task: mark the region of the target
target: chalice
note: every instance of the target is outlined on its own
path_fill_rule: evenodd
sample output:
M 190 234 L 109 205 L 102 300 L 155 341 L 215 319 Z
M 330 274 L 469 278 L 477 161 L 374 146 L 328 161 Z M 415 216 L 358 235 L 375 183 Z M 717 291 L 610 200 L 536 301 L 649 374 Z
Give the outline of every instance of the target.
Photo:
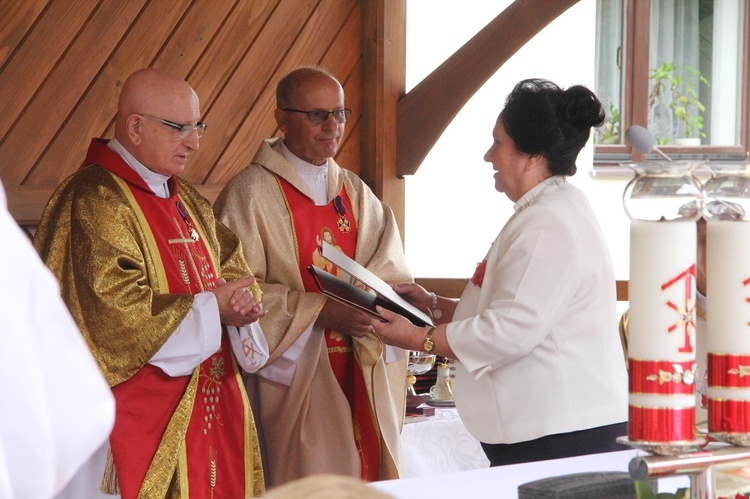
M 409 354 L 407 368 L 407 396 L 417 396 L 414 387 L 417 375 L 421 375 L 426 373 L 432 369 L 435 363 L 436 355 L 418 351 L 409 351 Z

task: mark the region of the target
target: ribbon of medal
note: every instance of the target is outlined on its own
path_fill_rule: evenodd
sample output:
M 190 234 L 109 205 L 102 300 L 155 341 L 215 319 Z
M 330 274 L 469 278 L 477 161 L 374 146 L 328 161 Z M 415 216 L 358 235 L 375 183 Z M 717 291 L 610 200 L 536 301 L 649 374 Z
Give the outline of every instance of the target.
M 181 200 L 177 200 L 176 205 L 178 211 L 185 222 L 188 228 L 189 233 L 191 238 L 197 243 L 200 239 L 199 234 L 193 225 L 191 218 Z

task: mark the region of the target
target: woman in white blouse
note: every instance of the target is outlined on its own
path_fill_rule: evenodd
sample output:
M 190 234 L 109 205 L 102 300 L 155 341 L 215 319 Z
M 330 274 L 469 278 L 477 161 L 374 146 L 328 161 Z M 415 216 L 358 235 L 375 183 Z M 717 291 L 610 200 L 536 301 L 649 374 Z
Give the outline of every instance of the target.
M 603 123 L 604 113 L 596 96 L 584 86 L 574 86 L 565 90 L 544 79 L 520 81 L 509 96 L 493 130 L 493 144 L 483 158 L 493 165 L 496 189 L 515 203 L 513 213 L 457 301 L 439 297 L 412 283 L 394 287 L 400 294 L 435 317 L 437 327 L 421 328 L 386 310 L 380 310 L 387 322 L 373 321 L 373 328 L 383 341 L 409 350 L 426 350 L 455 360 L 452 384 L 456 406 L 467 428 L 481 443 L 493 466 L 627 449 L 616 442 L 616 437 L 627 435 L 627 375 L 617 328 L 615 280 L 610 256 L 596 218 L 584 194 L 565 179 L 576 172 L 576 158 L 590 136 L 591 128 Z

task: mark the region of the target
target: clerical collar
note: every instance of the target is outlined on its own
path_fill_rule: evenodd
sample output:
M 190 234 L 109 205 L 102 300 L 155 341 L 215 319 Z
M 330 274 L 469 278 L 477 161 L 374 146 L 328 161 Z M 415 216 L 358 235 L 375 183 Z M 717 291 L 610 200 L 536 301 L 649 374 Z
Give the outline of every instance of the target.
M 548 187 L 554 185 L 561 186 L 565 185 L 567 181 L 565 176 L 559 175 L 556 175 L 549 177 L 536 185 L 524 194 L 514 205 L 514 211 L 517 212 L 525 208 L 529 205 Z
M 287 148 L 282 140 L 280 145 L 281 153 L 285 158 L 293 167 L 307 187 L 313 200 L 317 206 L 322 206 L 328 204 L 328 164 L 330 158 L 322 165 L 315 165 L 303 160 L 294 154 Z
M 114 138 L 106 144 L 109 148 L 121 156 L 126 163 L 139 175 L 154 193 L 158 198 L 168 198 L 170 194 L 169 192 L 168 183 L 170 176 L 162 175 L 147 168 L 134 157 L 118 140 Z

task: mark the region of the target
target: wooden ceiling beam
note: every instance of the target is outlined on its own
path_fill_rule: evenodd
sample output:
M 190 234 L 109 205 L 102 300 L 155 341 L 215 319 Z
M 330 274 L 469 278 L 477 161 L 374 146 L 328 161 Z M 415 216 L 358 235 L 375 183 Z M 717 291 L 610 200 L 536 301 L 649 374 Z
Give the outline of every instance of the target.
M 414 174 L 445 129 L 464 105 L 499 68 L 524 45 L 545 27 L 580 0 L 516 0 L 400 100 L 397 107 L 397 140 L 396 173 L 399 177 Z

